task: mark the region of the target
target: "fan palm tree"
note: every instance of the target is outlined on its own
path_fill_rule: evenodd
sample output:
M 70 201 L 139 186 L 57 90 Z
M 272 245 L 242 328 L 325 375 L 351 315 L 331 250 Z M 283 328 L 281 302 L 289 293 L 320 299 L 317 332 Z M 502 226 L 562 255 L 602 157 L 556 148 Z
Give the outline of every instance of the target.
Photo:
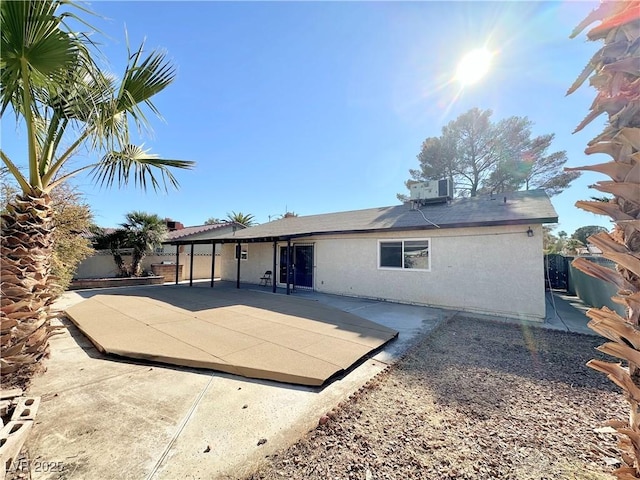
M 588 40 L 602 40 L 605 44 L 594 56 L 567 93 L 572 93 L 588 78 L 598 92 L 589 114 L 578 127 L 576 132 L 604 112 L 609 116 L 605 130 L 589 143 L 586 153 L 606 153 L 613 159 L 609 162 L 577 168 L 601 173 L 610 177 L 611 181 L 599 181 L 592 187 L 614 197 L 608 201 L 579 201 L 576 206 L 591 212 L 610 216 L 616 224 L 611 233 L 600 232 L 589 237 L 589 242 L 600 248 L 605 257 L 617 263 L 615 271 L 579 258 L 572 264 L 587 274 L 615 284 L 618 288 L 617 296 L 612 299 L 626 307 L 626 318 L 606 307 L 591 309 L 586 313 L 590 318 L 589 327 L 611 341 L 597 348 L 601 351 L 624 361 L 626 365 L 591 359 L 588 366 L 607 374 L 610 379 L 622 388 L 631 407 L 628 421 L 612 421 L 608 423 L 619 432 L 623 465 L 613 472 L 620 479 L 640 478 L 640 68 L 640 1 L 608 1 L 601 3 L 572 33 L 573 38 L 595 21 L 601 23 L 587 32 Z
M 241 212 L 237 212 L 233 211 L 227 214 L 227 218 L 230 222 L 234 222 L 244 226 L 248 227 L 252 226 L 256 224 L 254 215 L 250 214 L 244 214 Z
M 54 215 L 49 194 L 54 188 L 80 172 L 91 171 L 97 183 L 105 186 L 134 184 L 143 188 L 150 186 L 155 189 L 177 184 L 170 168 L 189 168 L 193 162 L 162 159 L 129 142 L 129 123 L 133 122 L 141 130 L 149 125 L 142 106 L 159 115 L 150 99 L 174 81 L 175 71 L 163 53 L 154 51 L 145 56 L 142 45 L 129 53 L 129 60 L 121 80 L 101 69 L 93 60 L 97 52 L 86 34 L 78 33 L 66 23 L 69 19 L 87 25 L 75 12 L 92 13 L 67 0 L 30 0 L 0 2 L 0 113 L 14 112 L 18 126 L 26 128 L 26 152 L 24 169 L 0 149 L 2 164 L 15 179 L 20 192 L 2 217 L 1 263 L 0 372 L 4 375 L 36 362 L 46 354 L 50 334 L 51 305 L 55 297 L 55 278 L 51 275 Z M 67 171 L 69 160 L 82 149 L 95 153 L 97 160 Z
M 128 247 L 132 248 L 132 254 L 131 275 L 136 276 L 141 276 L 141 263 L 143 259 L 147 254 L 152 252 L 155 247 L 160 245 L 166 236 L 168 230 L 164 221 L 158 215 L 137 211 L 126 214 L 126 222 L 121 225 L 124 232 L 125 242 Z
M 91 227 L 93 249 L 102 250 L 110 250 L 115 264 L 118 270 L 117 277 L 130 277 L 130 272 L 122 256 L 122 250 L 128 247 L 127 243 L 126 233 L 123 229 L 107 230 L 95 225 Z

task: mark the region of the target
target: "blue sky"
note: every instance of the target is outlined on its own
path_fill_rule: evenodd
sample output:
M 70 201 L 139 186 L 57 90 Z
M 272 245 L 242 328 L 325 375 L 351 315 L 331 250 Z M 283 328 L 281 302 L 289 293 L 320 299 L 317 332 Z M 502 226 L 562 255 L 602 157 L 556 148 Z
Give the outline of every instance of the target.
M 107 35 L 102 48 L 115 74 L 122 71 L 126 52 L 125 27 L 133 47 L 146 38 L 147 48 L 164 48 L 178 68 L 177 80 L 154 100 L 165 120 L 152 120 L 154 136 L 144 138 L 145 146 L 163 157 L 197 161 L 194 170 L 176 172 L 181 188 L 162 193 L 97 188 L 84 176 L 75 180 L 93 209 L 96 224 L 115 227 L 130 210 L 142 210 L 192 225 L 202 224 L 209 217 L 223 218 L 231 211 L 253 214 L 260 223 L 288 210 L 303 215 L 394 205 L 411 168 L 418 168 L 417 155 L 425 138 L 440 135 L 442 126 L 474 107 L 493 110 L 494 122 L 510 116 L 526 116 L 534 122 L 533 135 L 555 133 L 552 151 L 567 150 L 569 167 L 597 163 L 609 158 L 583 154 L 586 143 L 602 130 L 604 117 L 576 135 L 571 133 L 586 115 L 596 92 L 588 84 L 567 98 L 565 92 L 601 44 L 580 38 L 568 39 L 571 30 L 596 6 L 597 2 L 168 2 L 92 2 L 91 8 L 106 18 L 91 21 Z M 609 219 L 578 210 L 573 203 L 600 194 L 587 186 L 605 177 L 586 173 L 568 191 L 551 199 L 560 217 L 558 229 L 571 232 L 583 225 L 611 226 Z M 491 70 L 482 81 L 462 91 L 453 78 L 458 60 L 471 49 L 483 45 L 495 53 Z M 8 117 L 2 123 L 2 146 L 18 163 L 26 148 L 23 134 Z M 90 158 L 78 157 L 78 165 Z

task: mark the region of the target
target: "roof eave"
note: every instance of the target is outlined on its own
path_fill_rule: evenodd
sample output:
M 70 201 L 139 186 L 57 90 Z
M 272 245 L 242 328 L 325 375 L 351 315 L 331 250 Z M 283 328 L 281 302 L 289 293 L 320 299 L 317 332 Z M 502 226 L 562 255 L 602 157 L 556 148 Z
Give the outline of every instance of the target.
M 430 230 L 442 229 L 502 226 L 524 225 L 537 224 L 558 223 L 558 216 L 553 217 L 548 217 L 493 221 L 454 223 L 446 224 L 436 227 L 432 225 L 418 226 L 391 227 L 367 229 L 338 230 L 288 234 L 260 236 L 251 237 L 221 238 L 194 240 L 182 240 L 166 241 L 162 244 L 177 245 L 204 245 L 218 243 L 251 243 L 281 241 L 316 236 L 359 234 L 401 231 Z

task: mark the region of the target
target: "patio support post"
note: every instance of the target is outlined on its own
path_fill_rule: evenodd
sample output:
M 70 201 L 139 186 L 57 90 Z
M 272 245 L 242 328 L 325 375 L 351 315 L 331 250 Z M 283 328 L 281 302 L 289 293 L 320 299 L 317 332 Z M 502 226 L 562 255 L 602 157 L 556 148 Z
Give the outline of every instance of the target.
M 216 245 L 215 241 L 212 241 L 212 253 L 211 274 L 211 280 L 210 287 L 213 288 L 214 286 L 215 266 L 215 257 Z
M 179 251 L 180 245 L 176 244 L 176 262 L 175 281 L 176 286 L 179 282 Z
M 240 283 L 241 261 L 241 243 L 238 241 L 236 244 L 237 267 L 237 273 L 236 288 L 239 289 L 240 287 Z
M 277 240 L 274 240 L 273 247 L 273 254 L 272 279 L 271 284 L 272 282 L 272 293 L 276 293 L 276 281 L 277 277 L 276 273 L 277 251 Z
M 289 238 L 287 239 L 286 262 L 286 294 L 289 295 L 291 290 L 290 285 L 291 268 L 290 264 L 291 258 L 291 239 Z
M 193 286 L 193 275 L 194 255 L 194 243 L 191 243 L 190 248 L 190 265 L 189 286 Z

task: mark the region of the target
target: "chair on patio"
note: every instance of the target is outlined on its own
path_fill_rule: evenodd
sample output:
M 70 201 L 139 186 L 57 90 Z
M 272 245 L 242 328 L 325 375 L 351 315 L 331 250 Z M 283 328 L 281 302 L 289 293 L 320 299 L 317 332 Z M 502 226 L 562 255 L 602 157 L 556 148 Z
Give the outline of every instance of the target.
M 272 281 L 271 277 L 272 275 L 272 271 L 268 269 L 260 279 L 259 286 L 265 286 L 272 285 Z

